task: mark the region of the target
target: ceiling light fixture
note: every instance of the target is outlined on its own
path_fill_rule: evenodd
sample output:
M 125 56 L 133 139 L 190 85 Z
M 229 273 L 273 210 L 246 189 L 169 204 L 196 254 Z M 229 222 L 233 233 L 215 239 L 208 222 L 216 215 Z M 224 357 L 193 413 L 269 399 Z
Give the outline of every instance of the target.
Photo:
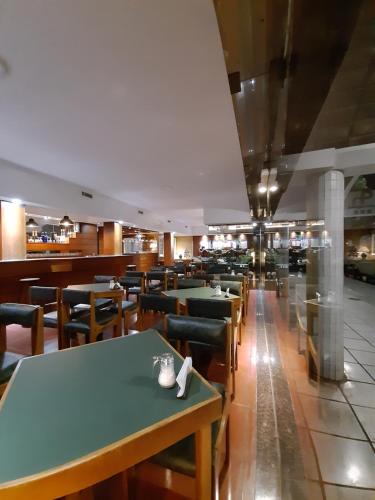
M 26 227 L 31 229 L 39 227 L 39 226 L 36 221 L 32 218 L 28 218 L 30 219 L 26 222 Z
M 277 191 L 279 187 L 278 184 L 274 183 L 276 184 L 271 185 L 269 189 L 270 193 L 271 191 L 272 193 Z
M 261 194 L 263 194 L 267 192 L 267 187 L 265 185 L 261 184 L 259 184 L 258 187 L 258 192 Z
M 59 225 L 66 227 L 70 226 L 74 226 L 74 222 L 70 219 L 68 215 L 65 215 L 60 221 Z

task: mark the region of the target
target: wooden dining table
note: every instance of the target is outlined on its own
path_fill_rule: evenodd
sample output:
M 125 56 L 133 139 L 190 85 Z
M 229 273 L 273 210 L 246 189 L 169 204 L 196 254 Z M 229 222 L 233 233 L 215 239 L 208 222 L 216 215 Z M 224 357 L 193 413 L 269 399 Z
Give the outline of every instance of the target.
M 177 297 L 181 306 L 185 307 L 186 303 L 186 299 L 191 298 L 209 299 L 222 300 L 229 300 L 233 301 L 237 305 L 239 305 L 241 300 L 239 296 L 232 294 L 228 294 L 227 298 L 224 291 L 219 296 L 215 295 L 214 289 L 210 287 L 197 287 L 195 288 L 182 289 L 163 291 L 162 293 L 167 296 L 173 297 Z
M 68 496 L 121 473 L 130 467 L 150 457 L 189 435 L 195 434 L 196 448 L 196 499 L 207 500 L 211 499 L 211 424 L 221 417 L 221 395 L 194 370 L 186 399 L 176 399 L 177 388 L 165 389 L 158 385 L 157 377 L 153 373 L 153 356 L 168 352 L 173 353 L 176 371 L 180 369 L 183 359 L 155 330 L 148 330 L 139 334 L 117 338 L 24 359 L 19 364 L 0 403 L 0 496 L 1 500 L 34 499 L 42 500 Z

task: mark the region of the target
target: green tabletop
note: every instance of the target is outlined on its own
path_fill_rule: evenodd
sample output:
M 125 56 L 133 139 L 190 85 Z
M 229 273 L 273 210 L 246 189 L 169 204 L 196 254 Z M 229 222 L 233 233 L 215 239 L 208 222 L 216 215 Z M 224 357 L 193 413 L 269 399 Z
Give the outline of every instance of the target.
M 173 297 L 177 297 L 182 305 L 186 305 L 186 299 L 191 298 L 209 299 L 224 300 L 239 300 L 238 296 L 229 293 L 229 297 L 225 297 L 225 291 L 219 296 L 215 296 L 214 288 L 208 287 L 197 287 L 195 288 L 184 289 L 176 290 L 171 290 L 163 292 L 163 294 L 169 296 Z
M 11 381 L 11 385 L 0 410 L 0 483 L 18 479 L 62 465 L 95 451 L 157 423 L 174 416 L 203 402 L 218 398 L 217 392 L 194 373 L 187 400 L 176 399 L 177 388 L 163 389 L 158 384 L 156 374 L 153 378 L 153 356 L 172 350 L 156 331 L 148 330 L 139 334 L 113 339 L 66 350 L 28 358 L 21 361 Z M 181 358 L 174 352 L 176 372 L 182 366 Z

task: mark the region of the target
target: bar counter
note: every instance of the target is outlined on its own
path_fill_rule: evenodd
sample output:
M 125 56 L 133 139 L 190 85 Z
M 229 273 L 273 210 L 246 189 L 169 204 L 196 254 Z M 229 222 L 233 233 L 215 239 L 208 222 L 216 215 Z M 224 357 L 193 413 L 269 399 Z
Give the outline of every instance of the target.
M 158 253 L 146 253 L 119 255 L 106 255 L 81 257 L 43 258 L 0 261 L 0 302 L 19 302 L 24 292 L 24 286 L 19 280 L 23 278 L 40 278 L 35 284 L 42 286 L 52 286 L 65 287 L 71 284 L 88 283 L 92 282 L 95 275 L 100 274 L 122 276 L 125 272 L 126 266 L 134 263 L 139 271 L 147 271 L 151 266 L 156 264 L 158 259 Z

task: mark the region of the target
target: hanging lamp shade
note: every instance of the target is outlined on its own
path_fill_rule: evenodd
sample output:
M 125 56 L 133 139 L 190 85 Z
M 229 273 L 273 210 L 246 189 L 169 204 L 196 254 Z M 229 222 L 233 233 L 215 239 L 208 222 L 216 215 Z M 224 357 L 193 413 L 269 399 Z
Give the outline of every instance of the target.
M 39 226 L 35 220 L 33 219 L 35 218 L 29 218 L 29 219 L 26 223 L 26 227 L 31 229 L 39 227 Z
M 68 215 L 65 215 L 60 221 L 60 225 L 65 227 L 70 226 L 74 226 L 74 222 L 70 219 Z

